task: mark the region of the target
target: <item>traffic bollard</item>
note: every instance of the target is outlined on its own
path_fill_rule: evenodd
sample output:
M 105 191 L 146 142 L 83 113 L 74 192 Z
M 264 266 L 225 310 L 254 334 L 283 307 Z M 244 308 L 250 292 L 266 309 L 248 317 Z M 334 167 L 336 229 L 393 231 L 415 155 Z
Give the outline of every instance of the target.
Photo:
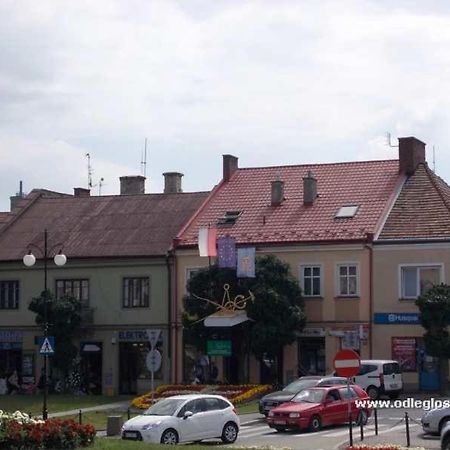
M 378 435 L 378 421 L 377 410 L 378 409 L 374 408 L 374 413 L 375 429 L 375 435 Z
M 127 411 L 127 419 L 130 420 L 130 408 L 128 408 Z
M 364 427 L 362 416 L 361 414 L 360 419 L 360 440 L 363 441 L 364 439 L 364 431 L 363 427 Z
M 79 418 L 79 422 L 80 426 L 82 423 L 82 411 L 80 408 L 79 413 L 79 415 L 78 420 Z
M 349 444 L 351 448 L 353 445 L 353 432 L 352 415 L 350 410 L 349 415 Z
M 410 447 L 410 438 L 409 421 L 409 417 L 407 412 L 405 412 L 405 417 L 406 429 L 407 447 Z

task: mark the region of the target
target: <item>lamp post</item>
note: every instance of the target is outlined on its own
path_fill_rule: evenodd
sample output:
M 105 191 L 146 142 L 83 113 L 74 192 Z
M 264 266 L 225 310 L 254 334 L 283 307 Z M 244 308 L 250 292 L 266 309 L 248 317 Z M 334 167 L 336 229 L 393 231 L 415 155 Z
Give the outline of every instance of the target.
M 47 298 L 48 260 L 52 251 L 57 247 L 61 247 L 62 244 L 57 244 L 49 250 L 48 247 L 48 232 L 46 228 L 44 231 L 44 249 L 32 243 L 27 246 L 32 247 L 39 251 L 43 257 L 44 269 L 44 306 L 43 310 L 44 338 L 44 342 L 48 336 Z M 47 420 L 48 416 L 47 401 L 48 394 L 47 371 L 47 359 L 48 355 L 44 352 L 44 392 L 42 416 L 43 420 Z M 36 258 L 30 250 L 23 258 L 24 265 L 31 268 L 36 262 Z M 64 266 L 68 258 L 60 251 L 54 256 L 54 263 L 58 266 Z

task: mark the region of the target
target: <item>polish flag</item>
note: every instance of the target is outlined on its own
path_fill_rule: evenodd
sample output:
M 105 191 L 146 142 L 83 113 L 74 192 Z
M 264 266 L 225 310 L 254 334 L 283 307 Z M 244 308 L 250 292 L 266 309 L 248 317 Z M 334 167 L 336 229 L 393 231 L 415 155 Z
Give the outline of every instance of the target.
M 199 231 L 198 241 L 199 253 L 200 256 L 217 256 L 216 244 L 217 232 L 217 228 L 200 228 Z

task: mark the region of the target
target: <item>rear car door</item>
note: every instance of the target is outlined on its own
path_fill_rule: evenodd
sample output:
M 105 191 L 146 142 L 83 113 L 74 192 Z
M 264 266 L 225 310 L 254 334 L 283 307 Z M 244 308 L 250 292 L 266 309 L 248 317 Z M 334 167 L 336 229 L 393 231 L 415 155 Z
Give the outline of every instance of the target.
M 201 417 L 202 407 L 201 403 L 202 399 L 195 399 L 197 400 L 192 400 L 187 403 L 183 407 L 179 412 L 177 416 L 178 420 L 178 430 L 179 436 L 181 441 L 193 441 L 197 440 L 202 439 L 206 432 L 203 426 Z M 184 418 L 185 411 L 189 411 L 193 413 L 191 417 Z
M 204 410 L 202 413 L 202 423 L 205 428 L 207 433 L 207 437 L 211 438 L 220 437 L 222 433 L 223 426 L 225 423 L 225 411 L 222 407 L 221 402 L 216 398 L 213 397 L 209 398 L 203 398 L 203 405 Z
M 383 363 L 383 370 L 384 388 L 385 392 L 389 393 L 391 391 L 398 391 L 402 389 L 402 376 L 400 367 L 397 362 Z

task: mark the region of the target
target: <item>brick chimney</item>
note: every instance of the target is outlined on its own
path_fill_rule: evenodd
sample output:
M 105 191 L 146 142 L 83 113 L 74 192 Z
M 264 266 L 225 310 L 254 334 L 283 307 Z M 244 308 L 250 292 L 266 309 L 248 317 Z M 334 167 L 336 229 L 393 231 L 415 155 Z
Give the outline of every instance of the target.
M 83 188 L 77 187 L 79 188 L 74 188 L 74 196 L 77 197 L 90 197 L 90 189 Z
M 11 211 L 15 208 L 19 201 L 25 197 L 25 195 L 23 191 L 23 181 L 20 181 L 19 186 L 19 192 L 17 192 L 15 196 L 10 196 L 10 207 Z
M 284 198 L 284 182 L 280 180 L 276 180 L 271 182 L 271 205 L 274 206 L 278 206 L 283 202 Z
M 412 175 L 419 164 L 425 162 L 425 148 L 426 144 L 414 137 L 405 137 L 403 138 L 398 138 L 399 142 L 399 172 L 408 175 Z
M 303 178 L 303 197 L 305 206 L 311 206 L 314 202 L 317 197 L 317 181 L 312 172 L 313 171 L 308 171 L 307 176 Z
M 165 183 L 164 188 L 164 193 L 181 193 L 182 191 L 182 178 L 184 174 L 177 172 L 167 172 L 163 173 Z
M 223 180 L 225 181 L 229 181 L 234 172 L 238 169 L 238 158 L 232 155 L 223 155 Z
M 136 176 L 124 176 L 120 177 L 120 195 L 128 195 L 145 194 L 145 183 L 146 177 L 138 175 Z

